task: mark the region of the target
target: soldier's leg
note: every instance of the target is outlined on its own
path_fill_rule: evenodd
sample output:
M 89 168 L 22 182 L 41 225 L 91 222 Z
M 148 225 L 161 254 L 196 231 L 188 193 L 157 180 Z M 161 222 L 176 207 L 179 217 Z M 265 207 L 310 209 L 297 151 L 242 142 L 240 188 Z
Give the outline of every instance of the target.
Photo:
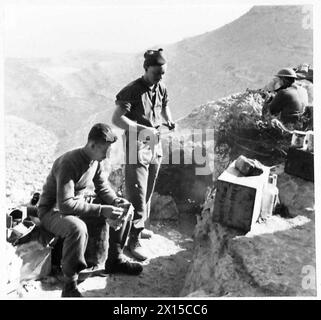
M 133 204 L 135 210 L 134 211 L 133 224 L 132 229 L 136 229 L 138 230 L 144 228 L 144 223 L 146 219 L 147 215 L 146 201 L 147 187 L 149 170 L 149 166 L 138 163 L 139 164 L 130 164 L 126 165 L 125 170 L 126 192 L 127 197 L 129 201 Z
M 158 175 L 161 164 L 162 159 L 161 157 L 157 157 L 153 163 L 149 165 L 149 169 L 147 185 L 146 196 L 146 211 L 147 211 L 145 224 L 146 228 L 149 224 L 150 216 L 150 207 L 152 195 L 153 194 Z
M 138 260 L 147 260 L 147 254 L 139 241 L 140 232 L 144 229 L 144 225 L 147 217 L 147 211 L 146 198 L 147 188 L 149 169 L 149 165 L 145 165 L 139 163 L 134 165 L 130 164 L 126 165 L 125 171 L 126 187 L 126 194 L 129 201 L 133 204 L 135 211 L 134 210 L 133 224 L 131 229 L 129 241 L 128 245 L 131 252 Z
M 75 216 L 62 214 L 57 211 L 51 211 L 41 218 L 41 223 L 44 228 L 55 235 L 64 239 L 62 253 L 62 269 L 65 280 L 65 284 L 63 292 L 63 296 L 80 296 L 80 294 L 76 287 L 79 272 L 87 267 L 85 259 L 85 251 L 87 246 L 88 236 L 86 224 L 82 220 Z
M 128 219 L 125 223 L 119 230 L 115 230 L 107 225 L 109 230 L 108 249 L 107 258 L 105 262 L 105 269 L 106 273 L 124 273 L 133 275 L 137 275 L 142 272 L 143 268 L 140 264 L 127 261 L 123 253 L 124 246 L 127 240 L 131 227 L 132 220 Z M 98 196 L 93 202 L 103 204 L 103 202 Z

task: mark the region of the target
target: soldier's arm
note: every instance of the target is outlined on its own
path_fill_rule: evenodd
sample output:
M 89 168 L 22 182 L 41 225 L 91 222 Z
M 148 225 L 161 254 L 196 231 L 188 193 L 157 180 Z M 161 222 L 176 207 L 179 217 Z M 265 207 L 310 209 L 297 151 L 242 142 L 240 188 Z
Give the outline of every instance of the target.
M 170 107 L 168 105 L 168 99 L 167 90 L 165 90 L 165 92 L 162 103 L 162 109 L 161 114 L 164 119 L 170 127 L 171 127 L 175 126 L 173 121 L 172 118 Z
M 157 134 L 157 130 L 153 128 L 145 126 L 146 125 L 139 124 L 129 118 L 127 115 L 134 107 L 131 102 L 132 100 L 132 94 L 129 88 L 125 89 L 127 90 L 122 90 L 116 97 L 116 102 L 115 100 L 116 107 L 112 119 L 112 123 L 116 126 L 122 129 L 134 132 L 140 132 L 144 130 L 143 134 L 146 136 L 152 136 Z
M 115 192 L 111 187 L 108 181 L 106 172 L 105 171 L 101 162 L 99 162 L 97 169 L 97 170 L 93 179 L 94 184 L 95 188 L 95 193 L 102 199 L 104 204 L 113 204 L 114 200 L 118 197 L 117 196 Z
M 57 188 L 57 206 L 59 210 L 62 214 L 69 215 L 85 216 L 87 215 L 96 216 L 100 216 L 101 206 L 98 204 L 90 204 L 84 201 L 84 199 L 76 196 L 75 193 L 75 175 L 74 168 L 67 164 L 63 164 L 59 169 L 56 174 Z
M 283 106 L 285 101 L 284 101 L 286 97 L 285 96 L 283 92 L 284 91 L 279 91 L 275 97 L 274 97 L 270 103 L 268 103 L 268 107 L 272 115 L 273 114 L 277 114 L 282 111 Z
M 162 111 L 162 115 L 165 121 L 169 122 L 173 122 L 172 119 L 171 111 L 170 110 L 169 106 L 167 106 L 163 108 Z
M 126 115 L 128 112 L 126 108 L 119 102 L 116 101 L 116 107 L 113 114 L 112 119 L 112 123 L 116 126 L 124 130 L 137 130 L 138 132 L 142 130 L 147 128 L 148 127 L 138 124 L 127 117 Z

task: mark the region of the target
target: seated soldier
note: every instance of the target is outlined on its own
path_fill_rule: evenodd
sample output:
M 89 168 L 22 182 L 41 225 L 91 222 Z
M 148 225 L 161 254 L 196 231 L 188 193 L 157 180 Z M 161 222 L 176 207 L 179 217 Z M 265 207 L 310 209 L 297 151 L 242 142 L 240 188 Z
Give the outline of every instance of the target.
M 105 273 L 114 273 L 119 272 L 136 275 L 142 271 L 142 266 L 138 263 L 131 263 L 123 256 L 123 246 L 119 239 L 119 228 L 122 223 L 123 206 L 128 204 L 127 200 L 117 197 L 115 193 L 110 187 L 104 174 L 102 161 L 109 155 L 111 145 L 118 139 L 107 124 L 98 123 L 92 127 L 89 133 L 87 142 L 85 146 L 65 153 L 55 161 L 44 185 L 40 199 L 38 209 L 39 217 L 44 228 L 56 236 L 64 239 L 63 244 L 61 265 L 64 276 L 64 285 L 61 297 L 82 297 L 77 287 L 78 272 L 88 267 L 85 260 L 85 252 L 88 240 L 88 233 L 86 223 L 82 220 L 91 217 L 104 218 L 109 225 L 109 240 L 108 257 L 105 263 Z M 98 200 L 93 203 L 86 202 L 85 192 L 93 182 Z
M 278 81 L 278 87 L 275 91 L 276 95 L 271 97 L 273 98 L 268 101 L 266 101 L 264 107 L 263 105 L 263 110 L 268 110 L 272 115 L 276 115 L 280 114 L 281 121 L 285 124 L 290 123 L 294 123 L 298 121 L 303 113 L 305 108 L 308 104 L 308 99 L 306 90 L 302 87 L 296 84 L 295 81 L 297 78 L 296 74 L 294 70 L 290 68 L 285 68 L 280 70 L 276 76 Z

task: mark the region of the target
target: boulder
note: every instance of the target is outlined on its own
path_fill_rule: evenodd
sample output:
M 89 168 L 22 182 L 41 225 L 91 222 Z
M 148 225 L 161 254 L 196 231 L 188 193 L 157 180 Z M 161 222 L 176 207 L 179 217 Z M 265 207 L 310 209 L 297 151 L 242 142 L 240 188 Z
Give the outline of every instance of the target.
M 285 204 L 288 208 L 291 216 L 294 217 L 298 215 L 311 215 L 314 211 L 314 183 L 292 175 L 288 174 L 284 172 L 284 165 L 278 165 L 274 170 L 278 175 L 277 187 L 279 188 L 280 192 L 279 196 L 281 203 Z
M 154 192 L 154 193 L 151 200 L 151 215 L 150 217 L 151 221 L 162 220 L 178 220 L 179 214 L 176 204 L 174 200 L 171 196 L 165 195 L 161 195 L 156 192 Z

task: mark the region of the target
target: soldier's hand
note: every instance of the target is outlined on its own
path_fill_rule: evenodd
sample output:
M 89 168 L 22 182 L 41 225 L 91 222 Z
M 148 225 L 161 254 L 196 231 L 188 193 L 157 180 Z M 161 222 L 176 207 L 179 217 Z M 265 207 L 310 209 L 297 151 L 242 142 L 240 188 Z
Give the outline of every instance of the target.
M 129 205 L 130 203 L 127 199 L 119 197 L 115 199 L 113 204 L 118 207 L 124 208 L 125 207 Z
M 168 121 L 167 124 L 167 128 L 168 126 L 169 130 L 175 130 L 176 126 L 176 123 L 171 121 Z
M 124 210 L 124 209 L 120 207 L 116 207 L 111 205 L 102 205 L 100 215 L 104 217 L 109 225 L 116 230 L 120 228 L 123 222 L 122 217 Z
M 266 95 L 264 103 L 267 104 L 269 104 L 274 98 L 276 94 L 272 92 L 266 92 Z

